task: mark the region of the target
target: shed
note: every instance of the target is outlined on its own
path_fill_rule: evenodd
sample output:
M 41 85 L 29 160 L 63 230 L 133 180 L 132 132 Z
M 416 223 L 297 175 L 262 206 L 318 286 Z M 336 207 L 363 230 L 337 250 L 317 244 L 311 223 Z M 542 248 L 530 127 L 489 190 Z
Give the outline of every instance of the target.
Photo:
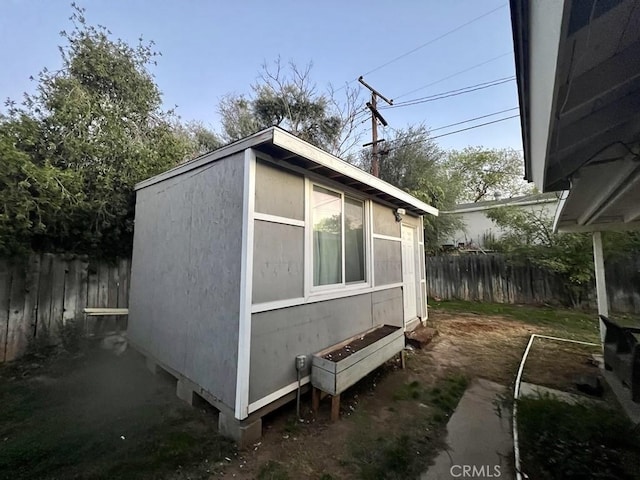
M 439 211 L 403 191 L 274 126 L 137 184 L 128 335 L 132 345 L 146 356 L 151 366 L 160 366 L 178 378 L 178 395 L 190 401 L 195 392 L 220 410 L 219 430 L 245 444 L 260 436 L 262 416 L 293 398 L 298 387 L 295 357 L 312 355 L 381 324 L 410 329 L 427 316 L 423 228 L 423 214 L 437 215 Z M 302 384 L 310 383 L 309 367 L 302 373 Z

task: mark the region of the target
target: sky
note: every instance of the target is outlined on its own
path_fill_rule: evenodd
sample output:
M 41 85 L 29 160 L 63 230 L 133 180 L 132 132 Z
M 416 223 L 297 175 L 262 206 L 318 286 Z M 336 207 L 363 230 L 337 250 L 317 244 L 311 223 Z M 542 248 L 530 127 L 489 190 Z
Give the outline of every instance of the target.
M 516 81 L 507 80 L 515 74 L 508 2 L 501 0 L 435 0 L 373 1 L 237 0 L 233 1 L 195 0 L 77 0 L 78 4 L 86 9 L 87 22 L 106 26 L 116 36 L 134 45 L 140 36 L 155 43 L 162 55 L 152 70 L 167 109 L 177 105 L 177 112 L 184 121 L 196 120 L 219 132 L 218 102 L 226 93 L 249 94 L 263 63 L 280 58 L 303 66 L 312 62 L 311 75 L 319 91 L 324 91 L 330 83 L 336 88 L 359 85 L 356 80 L 361 75 L 380 92 L 397 103 L 440 94 L 499 79 L 508 79 L 500 85 L 442 99 L 380 111 L 391 126 L 379 132 L 382 138 L 391 137 L 396 129 L 422 124 L 432 130 L 432 137 L 518 114 Z M 35 83 L 29 79 L 45 67 L 54 71 L 61 63 L 58 47 L 63 41 L 58 32 L 70 29 L 71 1 L 55 0 L 0 0 L 0 61 L 0 99 L 21 99 L 24 91 L 34 91 Z M 444 149 L 461 149 L 467 146 L 522 149 L 519 118 L 509 120 L 434 139 Z M 503 113 L 446 128 L 441 127 L 501 111 Z M 362 131 L 369 137 L 370 124 L 363 115 Z

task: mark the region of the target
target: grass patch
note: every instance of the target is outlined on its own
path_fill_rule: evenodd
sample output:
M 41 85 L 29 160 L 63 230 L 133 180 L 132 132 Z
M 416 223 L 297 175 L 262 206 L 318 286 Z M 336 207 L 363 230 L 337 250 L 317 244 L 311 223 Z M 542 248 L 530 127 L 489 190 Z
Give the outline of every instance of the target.
M 394 393 L 392 397 L 394 401 L 403 400 L 417 400 L 421 398 L 423 393 L 423 389 L 419 381 L 413 381 L 402 385 L 399 390 Z
M 365 480 L 417 478 L 428 466 L 441 444 L 447 421 L 463 394 L 469 381 L 461 375 L 452 375 L 442 379 L 432 388 L 427 388 L 417 381 L 412 381 L 401 386 L 394 396 L 395 401 L 413 401 L 424 405 L 417 407 L 414 415 L 400 427 L 400 433 L 393 434 L 389 432 L 372 430 L 370 422 L 363 413 L 353 419 L 357 424 L 356 433 L 350 438 L 349 457 L 346 463 L 355 466 L 359 478 Z
M 434 406 L 448 417 L 454 411 L 468 384 L 467 378 L 461 375 L 453 375 L 443 379 L 434 387 L 429 390 L 427 400 L 429 404 Z
M 518 417 L 523 469 L 532 479 L 565 479 L 624 480 L 637 478 L 640 465 L 640 434 L 622 413 L 600 406 L 588 404 L 571 405 L 550 396 L 543 396 L 536 398 L 525 398 L 518 401 Z
M 264 465 L 260 468 L 257 477 L 258 480 L 289 480 L 289 476 L 285 468 L 281 463 L 271 460 Z
M 452 313 L 470 313 L 491 316 L 502 316 L 549 329 L 555 335 L 578 340 L 595 342 L 599 341 L 599 327 L 598 316 L 596 312 L 590 312 L 574 309 L 568 309 L 552 307 L 475 302 L 458 300 L 451 300 L 439 302 L 431 301 L 430 306 L 439 310 Z

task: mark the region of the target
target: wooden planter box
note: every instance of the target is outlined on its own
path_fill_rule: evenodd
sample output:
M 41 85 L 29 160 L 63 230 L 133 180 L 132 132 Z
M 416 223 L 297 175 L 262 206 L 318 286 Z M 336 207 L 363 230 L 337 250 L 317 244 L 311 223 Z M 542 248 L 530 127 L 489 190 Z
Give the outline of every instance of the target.
M 331 395 L 338 395 L 361 379 L 376 368 L 403 350 L 405 343 L 404 333 L 401 327 L 383 325 L 374 328 L 345 340 L 313 355 L 311 373 L 311 382 L 314 387 Z M 367 344 L 371 338 L 376 339 L 371 343 Z

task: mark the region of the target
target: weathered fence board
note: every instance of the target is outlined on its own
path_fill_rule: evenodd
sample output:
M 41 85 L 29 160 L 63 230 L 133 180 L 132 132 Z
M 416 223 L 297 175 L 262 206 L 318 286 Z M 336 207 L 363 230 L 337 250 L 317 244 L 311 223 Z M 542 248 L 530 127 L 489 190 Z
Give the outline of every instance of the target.
M 55 255 L 51 254 L 34 254 L 27 260 L 16 262 L 0 258 L 0 362 L 12 360 L 24 353 L 30 338 L 48 333 L 55 335 L 59 323 L 83 319 L 83 309 L 87 307 L 117 307 L 126 308 L 128 304 L 128 289 L 130 281 L 130 263 L 127 258 L 111 264 L 103 262 L 93 262 L 89 271 L 89 263 L 85 257 Z
M 98 297 L 97 306 L 101 308 L 105 308 L 109 306 L 108 304 L 109 282 L 109 265 L 105 264 L 100 264 L 98 267 Z
M 39 255 L 31 255 L 29 261 L 25 275 L 26 279 L 25 284 L 25 301 L 23 318 L 25 323 L 24 326 L 24 335 L 34 337 L 37 321 L 37 312 L 39 289 L 40 270 L 41 260 Z
M 65 279 L 64 302 L 63 322 L 73 320 L 78 307 L 78 298 L 82 287 L 80 281 L 80 262 L 75 259 L 68 262 L 66 278 Z
M 121 259 L 118 264 L 119 273 L 118 294 L 117 307 L 121 308 L 122 307 L 128 305 L 129 288 L 130 268 L 130 263 L 128 259 Z
M 531 264 L 511 265 L 502 255 L 449 255 L 426 257 L 428 297 L 434 298 L 505 303 L 532 304 L 566 304 L 569 300 L 565 295 L 561 279 L 553 273 Z M 640 313 L 640 256 L 635 258 L 605 262 L 607 287 L 611 311 Z M 595 307 L 595 292 L 593 288 L 586 301 L 586 306 Z
M 26 343 L 26 339 L 23 335 L 23 328 L 25 297 L 25 268 L 23 264 L 20 264 L 12 277 L 11 289 L 10 293 L 6 343 L 5 358 L 7 360 L 15 358 L 22 350 Z
M 52 263 L 52 287 L 51 314 L 48 327 L 51 332 L 56 328 L 59 322 L 62 322 L 63 316 L 65 283 L 66 277 L 67 261 L 66 261 L 59 257 L 54 257 Z
M 40 268 L 38 292 L 38 297 L 36 322 L 36 335 L 45 335 L 48 331 L 51 315 L 52 292 L 53 286 L 52 270 L 53 254 L 43 254 L 40 261 Z

